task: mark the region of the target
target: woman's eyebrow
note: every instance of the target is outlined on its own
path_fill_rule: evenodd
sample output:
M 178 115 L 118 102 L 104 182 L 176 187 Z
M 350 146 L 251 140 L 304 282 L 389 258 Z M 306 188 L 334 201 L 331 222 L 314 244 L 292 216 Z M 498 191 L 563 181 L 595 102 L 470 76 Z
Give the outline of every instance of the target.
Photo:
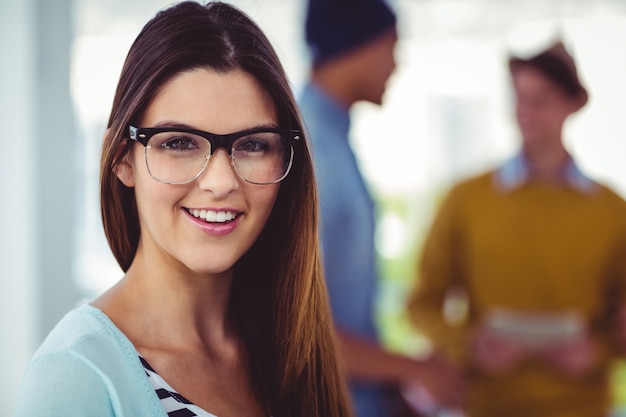
M 201 130 L 194 126 L 179 122 L 170 120 L 165 120 L 167 121 L 162 121 L 155 124 L 152 128 L 176 128 L 197 130 Z M 261 124 L 253 126 L 248 127 L 239 131 L 242 131 L 256 129 L 265 129 L 263 128 L 273 129 L 277 128 L 277 125 L 273 123 L 264 123 L 266 124 Z
M 168 120 L 164 121 L 162 121 L 157 123 L 152 127 L 157 128 L 171 128 L 196 129 L 194 126 L 188 125 L 184 123 Z

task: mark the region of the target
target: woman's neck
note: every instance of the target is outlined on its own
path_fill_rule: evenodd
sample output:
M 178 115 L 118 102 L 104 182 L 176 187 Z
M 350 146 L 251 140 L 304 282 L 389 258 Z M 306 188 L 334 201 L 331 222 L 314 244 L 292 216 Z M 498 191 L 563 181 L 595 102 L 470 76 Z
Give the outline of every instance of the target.
M 103 310 L 137 347 L 142 346 L 153 349 L 205 349 L 210 350 L 214 347 L 232 344 L 237 337 L 228 315 L 228 310 L 232 280 L 232 270 L 216 276 L 202 276 L 171 268 L 156 267 L 153 263 L 141 262 L 141 252 L 138 251 L 135 260 L 122 280 L 107 292 L 94 301 L 93 305 Z

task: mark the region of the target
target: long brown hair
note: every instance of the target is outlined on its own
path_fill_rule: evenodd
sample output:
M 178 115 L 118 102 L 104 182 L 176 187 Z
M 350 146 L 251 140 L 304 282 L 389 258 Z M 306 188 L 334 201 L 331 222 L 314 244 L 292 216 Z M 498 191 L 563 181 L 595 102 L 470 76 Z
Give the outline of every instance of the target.
M 230 314 L 240 330 L 247 347 L 252 383 L 267 413 L 279 417 L 293 416 L 340 417 L 350 415 L 343 376 L 339 370 L 325 285 L 323 280 L 318 242 L 318 202 L 310 152 L 298 109 L 283 68 L 270 43 L 258 26 L 236 7 L 215 1 L 204 5 L 193 2 L 183 2 L 161 11 L 146 24 L 131 47 L 125 62 L 117 88 L 103 146 L 100 177 L 101 211 L 105 233 L 113 254 L 125 272 L 136 254 L 140 233 L 134 190 L 123 185 L 115 175 L 114 168 L 128 153 L 132 145 L 126 135 L 129 124 L 138 122 L 160 88 L 175 75 L 194 68 L 207 68 L 222 73 L 240 69 L 253 76 L 275 106 L 279 127 L 302 130 L 302 139 L 297 142 L 292 169 L 281 185 L 274 208 L 263 231 L 253 246 L 236 264 L 230 302 Z

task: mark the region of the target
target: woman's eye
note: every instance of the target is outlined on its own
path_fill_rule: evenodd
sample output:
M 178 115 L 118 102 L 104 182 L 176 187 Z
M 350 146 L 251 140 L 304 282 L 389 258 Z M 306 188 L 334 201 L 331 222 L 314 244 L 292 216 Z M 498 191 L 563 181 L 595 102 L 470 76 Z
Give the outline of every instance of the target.
M 181 138 L 177 139 L 174 139 L 164 143 L 161 147 L 168 149 L 181 150 L 185 150 L 189 149 L 193 147 L 193 145 L 190 140 Z
M 238 143 L 234 147 L 236 151 L 245 152 L 263 152 L 269 150 L 269 145 L 266 141 L 250 138 L 248 138 Z
M 163 150 L 185 151 L 197 149 L 199 147 L 198 142 L 195 138 L 183 135 L 177 135 L 175 136 L 161 137 L 159 143 L 160 143 L 159 147 Z

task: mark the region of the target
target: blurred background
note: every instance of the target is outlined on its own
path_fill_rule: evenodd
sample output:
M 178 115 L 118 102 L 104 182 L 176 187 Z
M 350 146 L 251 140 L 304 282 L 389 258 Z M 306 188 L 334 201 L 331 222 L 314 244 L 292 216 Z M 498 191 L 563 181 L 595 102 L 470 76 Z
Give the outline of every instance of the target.
M 517 142 L 506 60 L 509 53 L 525 55 L 560 37 L 576 58 L 582 79 L 590 93 L 590 103 L 570 120 L 565 133 L 569 150 L 590 175 L 609 184 L 626 197 L 626 79 L 626 0 L 397 0 L 389 2 L 399 13 L 400 39 L 397 52 L 398 68 L 390 83 L 383 107 L 356 105 L 352 135 L 360 162 L 379 205 L 378 247 L 385 279 L 381 287 L 378 315 L 386 343 L 393 349 L 411 354 L 425 348 L 424 343 L 409 327 L 402 314 L 403 298 L 413 281 L 413 270 L 422 240 L 440 197 L 454 181 L 492 167 L 515 152 Z M 0 158 L 0 182 L 3 203 L 0 214 L 0 335 L 0 415 L 9 415 L 25 364 L 53 325 L 74 305 L 99 293 L 122 276 L 110 252 L 101 229 L 98 196 L 99 149 L 119 72 L 131 43 L 145 22 L 171 0 L 0 0 L 0 131 L 2 135 Z M 232 0 L 258 22 L 273 42 L 297 93 L 305 79 L 309 62 L 303 39 L 304 0 Z M 616 411 L 626 402 L 623 371 L 619 368 L 615 375 Z

